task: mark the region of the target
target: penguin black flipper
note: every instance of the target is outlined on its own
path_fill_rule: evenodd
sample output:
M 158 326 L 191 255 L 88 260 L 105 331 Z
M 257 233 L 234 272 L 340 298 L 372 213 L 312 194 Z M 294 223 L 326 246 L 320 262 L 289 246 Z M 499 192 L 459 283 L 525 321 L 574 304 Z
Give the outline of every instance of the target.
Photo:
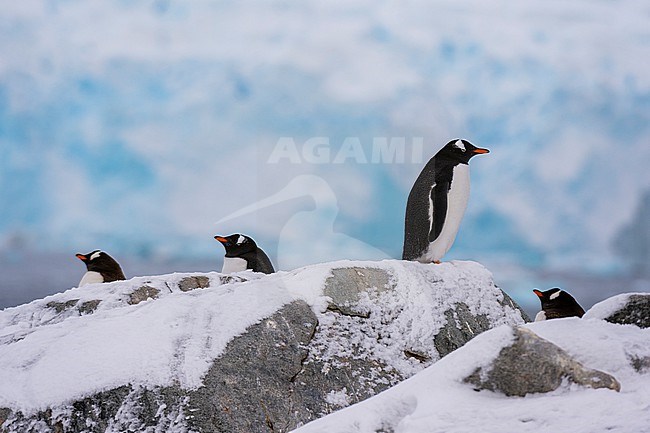
M 433 223 L 428 238 L 429 242 L 435 241 L 439 236 L 443 228 L 447 212 L 448 200 L 448 195 L 450 188 L 450 182 L 446 181 L 442 181 L 435 184 L 431 190 L 431 202 L 433 207 L 430 213 Z
M 261 248 L 257 247 L 254 251 L 251 251 L 240 255 L 239 257 L 246 260 L 246 269 L 252 270 L 254 272 L 258 272 L 268 274 L 274 273 L 275 271 L 271 262 L 269 258 L 266 254 Z
M 257 248 L 255 260 L 249 261 L 248 269 L 252 269 L 255 272 L 259 272 L 263 273 L 268 274 L 274 273 L 275 271 L 271 262 L 269 258 L 261 248 Z
M 431 231 L 431 226 L 417 223 L 420 221 L 426 221 L 430 220 L 430 206 L 425 205 L 420 198 L 423 194 L 428 195 L 433 195 L 433 190 L 429 191 L 422 191 L 417 187 L 422 184 L 416 183 L 410 192 L 407 203 L 407 212 L 405 220 L 405 234 L 402 257 L 403 260 L 416 260 L 422 256 L 426 251 L 430 243 L 429 239 Z

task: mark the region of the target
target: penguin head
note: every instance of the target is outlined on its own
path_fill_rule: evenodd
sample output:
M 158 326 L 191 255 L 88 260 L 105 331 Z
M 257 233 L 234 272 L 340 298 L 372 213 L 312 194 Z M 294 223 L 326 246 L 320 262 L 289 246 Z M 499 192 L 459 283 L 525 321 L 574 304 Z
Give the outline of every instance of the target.
M 468 141 L 461 139 L 456 139 L 447 143 L 435 156 L 444 159 L 453 161 L 457 163 L 467 164 L 472 157 L 476 155 L 489 153 L 489 149 L 479 148 Z
M 76 253 L 76 257 L 85 263 L 88 271 L 93 271 L 102 273 L 103 271 L 114 272 L 120 268 L 119 264 L 108 254 L 100 250 L 95 250 L 89 253 L 85 254 Z
M 553 310 L 570 312 L 583 310 L 582 309 L 574 298 L 568 293 L 556 287 L 545 291 L 541 291 L 536 289 L 532 291 L 539 297 L 541 304 L 541 310 Z
M 220 242 L 224 247 L 226 251 L 226 257 L 239 257 L 247 253 L 253 252 L 258 248 L 254 240 L 248 236 L 237 233 L 224 237 L 216 235 L 214 239 Z

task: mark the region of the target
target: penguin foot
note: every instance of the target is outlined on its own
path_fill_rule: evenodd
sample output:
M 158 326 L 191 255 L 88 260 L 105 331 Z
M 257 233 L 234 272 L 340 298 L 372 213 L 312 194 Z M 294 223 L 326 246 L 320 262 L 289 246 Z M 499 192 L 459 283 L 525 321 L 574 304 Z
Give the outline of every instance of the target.
M 434 260 L 433 263 L 436 264 L 441 264 L 441 261 L 439 260 Z

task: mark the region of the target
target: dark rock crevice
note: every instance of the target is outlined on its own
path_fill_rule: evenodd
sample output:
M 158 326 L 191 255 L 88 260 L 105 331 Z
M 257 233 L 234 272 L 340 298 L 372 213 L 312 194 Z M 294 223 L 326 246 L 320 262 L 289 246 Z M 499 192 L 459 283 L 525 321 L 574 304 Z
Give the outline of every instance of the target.
M 650 294 L 630 294 L 626 303 L 614 313 L 603 319 L 611 323 L 620 324 L 628 324 L 637 326 L 641 328 L 650 328 Z

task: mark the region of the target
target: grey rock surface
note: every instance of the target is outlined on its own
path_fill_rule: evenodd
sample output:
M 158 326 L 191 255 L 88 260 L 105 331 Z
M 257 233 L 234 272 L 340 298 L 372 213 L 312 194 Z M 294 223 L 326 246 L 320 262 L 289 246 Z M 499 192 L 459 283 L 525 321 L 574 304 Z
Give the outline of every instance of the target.
M 518 396 L 522 397 L 528 394 L 545 393 L 555 390 L 561 386 L 564 380 L 580 385 L 593 388 L 607 388 L 620 392 L 620 384 L 614 377 L 604 372 L 587 368 L 573 358 L 562 349 L 525 328 L 514 328 L 515 339 L 512 344 L 502 349 L 497 358 L 489 365 L 478 369 L 464 380 L 468 383 L 474 385 L 476 390 L 487 390 L 499 392 L 509 396 Z
M 281 309 L 272 316 L 249 328 L 245 334 L 229 343 L 225 354 L 216 361 L 207 374 L 203 387 L 189 394 L 189 405 L 192 409 L 189 427 L 198 431 L 225 432 L 287 431 L 295 428 L 302 420 L 314 418 L 304 395 L 296 386 L 296 379 L 302 371 L 304 362 L 308 354 L 307 346 L 317 327 L 316 316 L 304 301 L 295 301 Z M 327 384 L 322 382 L 310 384 L 314 393 L 322 392 L 322 388 L 327 388 Z
M 101 300 L 89 300 L 91 301 L 86 301 L 81 304 L 78 308 L 80 313 L 83 314 L 92 314 L 98 307 L 101 302 Z
M 317 332 L 318 321 L 316 316 L 304 301 L 296 301 L 287 305 L 270 317 L 249 328 L 247 333 L 229 343 L 225 354 L 216 361 L 206 376 L 203 387 L 188 394 L 188 428 L 202 432 L 287 432 L 307 422 L 334 411 L 339 407 L 328 404 L 327 397 L 333 390 L 357 390 L 350 393 L 350 405 L 388 388 L 387 383 L 380 387 L 363 386 L 359 379 L 370 374 L 370 370 L 376 368 L 376 362 L 357 360 L 347 364 L 344 368 L 327 371 L 323 362 L 310 357 L 310 343 Z M 394 382 L 389 380 L 390 372 L 383 373 L 380 368 L 373 372 L 386 377 L 385 382 Z
M 79 300 L 77 299 L 71 299 L 71 300 L 64 302 L 57 302 L 53 301 L 46 304 L 47 307 L 52 309 L 54 310 L 56 314 L 60 314 L 68 310 L 76 305 Z
M 181 279 L 178 285 L 181 291 L 186 292 L 191 290 L 207 288 L 210 286 L 210 281 L 209 277 L 200 275 L 195 275 L 197 276 L 192 276 Z
M 145 301 L 149 299 L 156 299 L 161 291 L 156 288 L 150 286 L 144 285 L 135 290 L 130 294 L 127 302 L 131 305 L 135 305 L 141 302 Z
M 483 332 L 492 328 L 488 318 L 482 315 L 472 315 L 467 305 L 463 303 L 455 304 L 455 308 L 444 312 L 447 322 L 435 337 L 435 348 L 442 357 L 461 347 L 475 336 Z
M 448 322 L 438 333 L 435 338 L 435 348 L 442 357 L 461 347 L 467 342 L 477 335 L 494 327 L 487 316 L 479 314 L 472 314 L 468 306 L 464 303 L 458 303 L 452 308 L 444 312 Z M 503 291 L 503 299 L 498 302 L 503 306 L 518 310 L 525 322 L 531 322 L 526 313 Z
M 325 282 L 324 294 L 330 297 L 331 301 L 327 307 L 332 311 L 337 311 L 343 314 L 353 316 L 368 317 L 369 311 L 359 305 L 361 293 L 374 289 L 380 292 L 395 288 L 392 282 L 390 276 L 384 269 L 371 268 L 350 267 L 333 269 L 332 274 Z
M 618 310 L 604 319 L 609 322 L 619 324 L 629 324 L 638 326 L 642 328 L 650 328 L 650 294 L 633 294 L 628 297 L 627 303 Z
M 64 431 L 81 432 L 88 428 L 88 423 L 94 424 L 93 431 L 105 431 L 112 417 L 117 413 L 124 398 L 128 393 L 127 386 L 106 392 L 102 392 L 88 398 L 74 402 L 70 408 L 70 417 L 63 417 L 54 415 L 51 409 L 44 410 L 28 417 L 23 416 L 22 412 L 14 413 L 6 409 L 5 423 L 2 424 L 2 432 L 40 433 L 44 432 L 63 433 Z M 69 426 L 64 430 L 64 425 Z

